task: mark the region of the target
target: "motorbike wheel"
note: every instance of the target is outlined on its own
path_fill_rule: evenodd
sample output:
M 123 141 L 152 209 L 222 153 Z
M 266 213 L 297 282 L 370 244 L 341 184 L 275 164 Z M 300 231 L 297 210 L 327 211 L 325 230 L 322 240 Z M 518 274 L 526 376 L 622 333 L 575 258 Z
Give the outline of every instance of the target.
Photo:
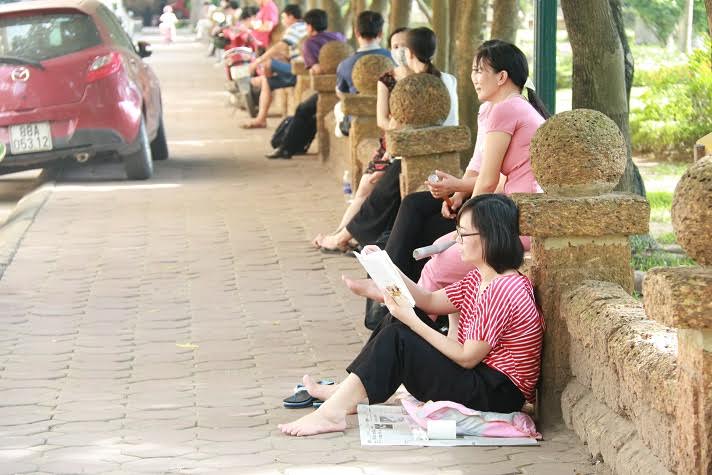
M 142 118 L 137 136 L 135 141 L 132 145 L 132 149 L 139 148 L 130 154 L 123 155 L 124 169 L 129 180 L 144 180 L 150 178 L 153 174 L 153 165 L 150 145 L 144 119 Z
M 169 151 L 168 149 L 163 120 L 162 116 L 159 121 L 159 125 L 156 137 L 155 137 L 150 146 L 151 150 L 152 160 L 165 160 L 169 158 Z

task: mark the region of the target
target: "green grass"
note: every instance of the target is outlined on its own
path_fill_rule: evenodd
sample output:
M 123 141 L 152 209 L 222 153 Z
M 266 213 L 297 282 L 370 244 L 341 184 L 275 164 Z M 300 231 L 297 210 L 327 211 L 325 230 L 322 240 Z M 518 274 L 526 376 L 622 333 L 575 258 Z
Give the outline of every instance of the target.
M 659 162 L 653 167 L 645 168 L 641 169 L 641 173 L 644 175 L 644 179 L 649 178 L 672 177 L 679 179 L 691 163 L 679 162 Z
M 673 197 L 673 193 L 668 191 L 649 191 L 647 194 L 647 198 L 650 204 L 651 210 L 651 216 L 650 218 L 651 222 L 662 223 L 669 223 L 671 219 L 670 213 Z
M 668 245 L 677 243 L 675 234 L 672 232 L 665 232 L 655 237 L 655 239 L 659 244 L 664 245 Z
M 695 265 L 694 261 L 686 256 L 659 251 L 652 251 L 649 253 L 633 254 L 632 261 L 632 265 L 635 270 L 646 271 L 654 267 L 674 267 Z

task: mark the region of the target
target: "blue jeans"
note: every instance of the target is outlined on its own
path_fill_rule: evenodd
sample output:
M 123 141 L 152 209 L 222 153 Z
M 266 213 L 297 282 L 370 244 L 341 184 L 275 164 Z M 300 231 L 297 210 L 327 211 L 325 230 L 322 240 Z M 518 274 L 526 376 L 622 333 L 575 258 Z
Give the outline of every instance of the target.
M 274 60 L 271 60 L 270 67 L 273 74 L 272 76 L 267 78 L 268 83 L 271 90 L 274 90 L 282 88 L 291 87 L 295 85 L 297 80 L 296 76 L 291 71 L 291 63 Z

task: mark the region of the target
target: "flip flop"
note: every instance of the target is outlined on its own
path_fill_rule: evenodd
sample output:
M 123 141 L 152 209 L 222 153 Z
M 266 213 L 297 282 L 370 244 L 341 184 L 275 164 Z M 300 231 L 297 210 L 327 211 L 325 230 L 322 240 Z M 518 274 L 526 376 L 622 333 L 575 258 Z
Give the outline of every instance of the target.
M 267 124 L 263 125 L 254 123 L 244 123 L 246 124 L 242 124 L 241 127 L 243 129 L 262 129 L 267 128 Z
M 320 405 L 324 402 L 309 395 L 308 391 L 305 389 L 303 384 L 297 384 L 294 391 L 294 394 L 284 399 L 283 404 L 285 408 L 293 409 L 297 409 L 311 407 L 316 403 Z M 317 384 L 330 385 L 335 384 L 334 380 L 320 380 Z

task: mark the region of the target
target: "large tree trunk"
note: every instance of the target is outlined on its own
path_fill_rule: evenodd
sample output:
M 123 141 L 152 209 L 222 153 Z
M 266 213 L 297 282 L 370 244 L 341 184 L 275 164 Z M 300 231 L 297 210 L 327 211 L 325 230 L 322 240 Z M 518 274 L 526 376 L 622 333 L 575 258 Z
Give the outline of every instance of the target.
M 387 8 L 388 6 L 388 0 L 372 0 L 370 3 L 369 10 L 374 11 L 379 13 L 385 17 Z
M 442 71 L 450 72 L 449 56 L 450 58 L 450 27 L 449 4 L 449 0 L 432 0 L 433 22 L 433 29 L 437 36 L 437 47 L 435 55 L 435 65 Z
M 447 0 L 448 4 L 449 26 L 450 35 L 449 36 L 448 55 L 449 71 L 456 75 L 458 55 L 456 43 L 455 39 L 458 33 L 459 22 L 458 21 L 461 3 L 461 0 Z
M 493 7 L 493 17 L 490 37 L 494 39 L 500 39 L 515 44 L 516 42 L 516 35 L 519 24 L 518 17 L 519 6 L 518 5 L 518 0 L 494 0 Z
M 626 139 L 628 151 L 627 171 L 619 184 L 622 189 L 644 195 L 641 180 L 638 187 L 634 185 L 637 170 L 630 157 L 630 138 L 628 97 L 626 83 L 625 53 L 614 14 L 618 7 L 612 8 L 612 4 L 620 5 L 619 0 L 610 0 L 611 3 L 598 0 L 560 0 L 573 55 L 572 96 L 572 108 L 587 108 L 600 111 L 616 122 Z M 632 67 L 630 76 L 632 80 Z
M 626 92 L 626 102 L 629 110 L 630 108 L 630 98 L 634 75 L 634 58 L 627 39 L 623 17 L 623 12 L 621 0 L 610 0 L 611 11 L 624 54 L 624 68 Z M 638 168 L 632 160 L 632 143 L 629 125 L 626 120 L 626 128 L 621 127 L 626 141 L 627 149 L 627 161 L 625 171 L 616 188 L 617 191 L 626 191 L 645 196 L 645 189 L 643 181 Z
M 342 19 L 340 4 L 335 0 L 321 0 L 321 8 L 327 12 L 328 18 L 328 31 L 339 32 L 344 32 L 343 17 Z
M 708 27 L 710 36 L 712 36 L 712 0 L 705 0 L 705 4 L 707 15 L 708 23 Z
M 392 0 L 390 4 L 389 25 L 389 32 L 391 32 L 398 28 L 409 26 L 410 16 L 411 12 L 412 0 Z
M 481 41 L 483 21 L 482 15 L 481 0 L 470 0 L 459 4 L 457 12 L 457 30 L 454 36 L 457 54 L 455 70 L 458 84 L 459 119 L 461 124 L 469 127 L 472 133 L 472 138 L 476 137 L 477 131 L 477 112 L 479 104 L 471 79 L 472 63 L 475 51 Z M 475 144 L 468 150 L 462 156 L 463 164 L 471 155 Z

